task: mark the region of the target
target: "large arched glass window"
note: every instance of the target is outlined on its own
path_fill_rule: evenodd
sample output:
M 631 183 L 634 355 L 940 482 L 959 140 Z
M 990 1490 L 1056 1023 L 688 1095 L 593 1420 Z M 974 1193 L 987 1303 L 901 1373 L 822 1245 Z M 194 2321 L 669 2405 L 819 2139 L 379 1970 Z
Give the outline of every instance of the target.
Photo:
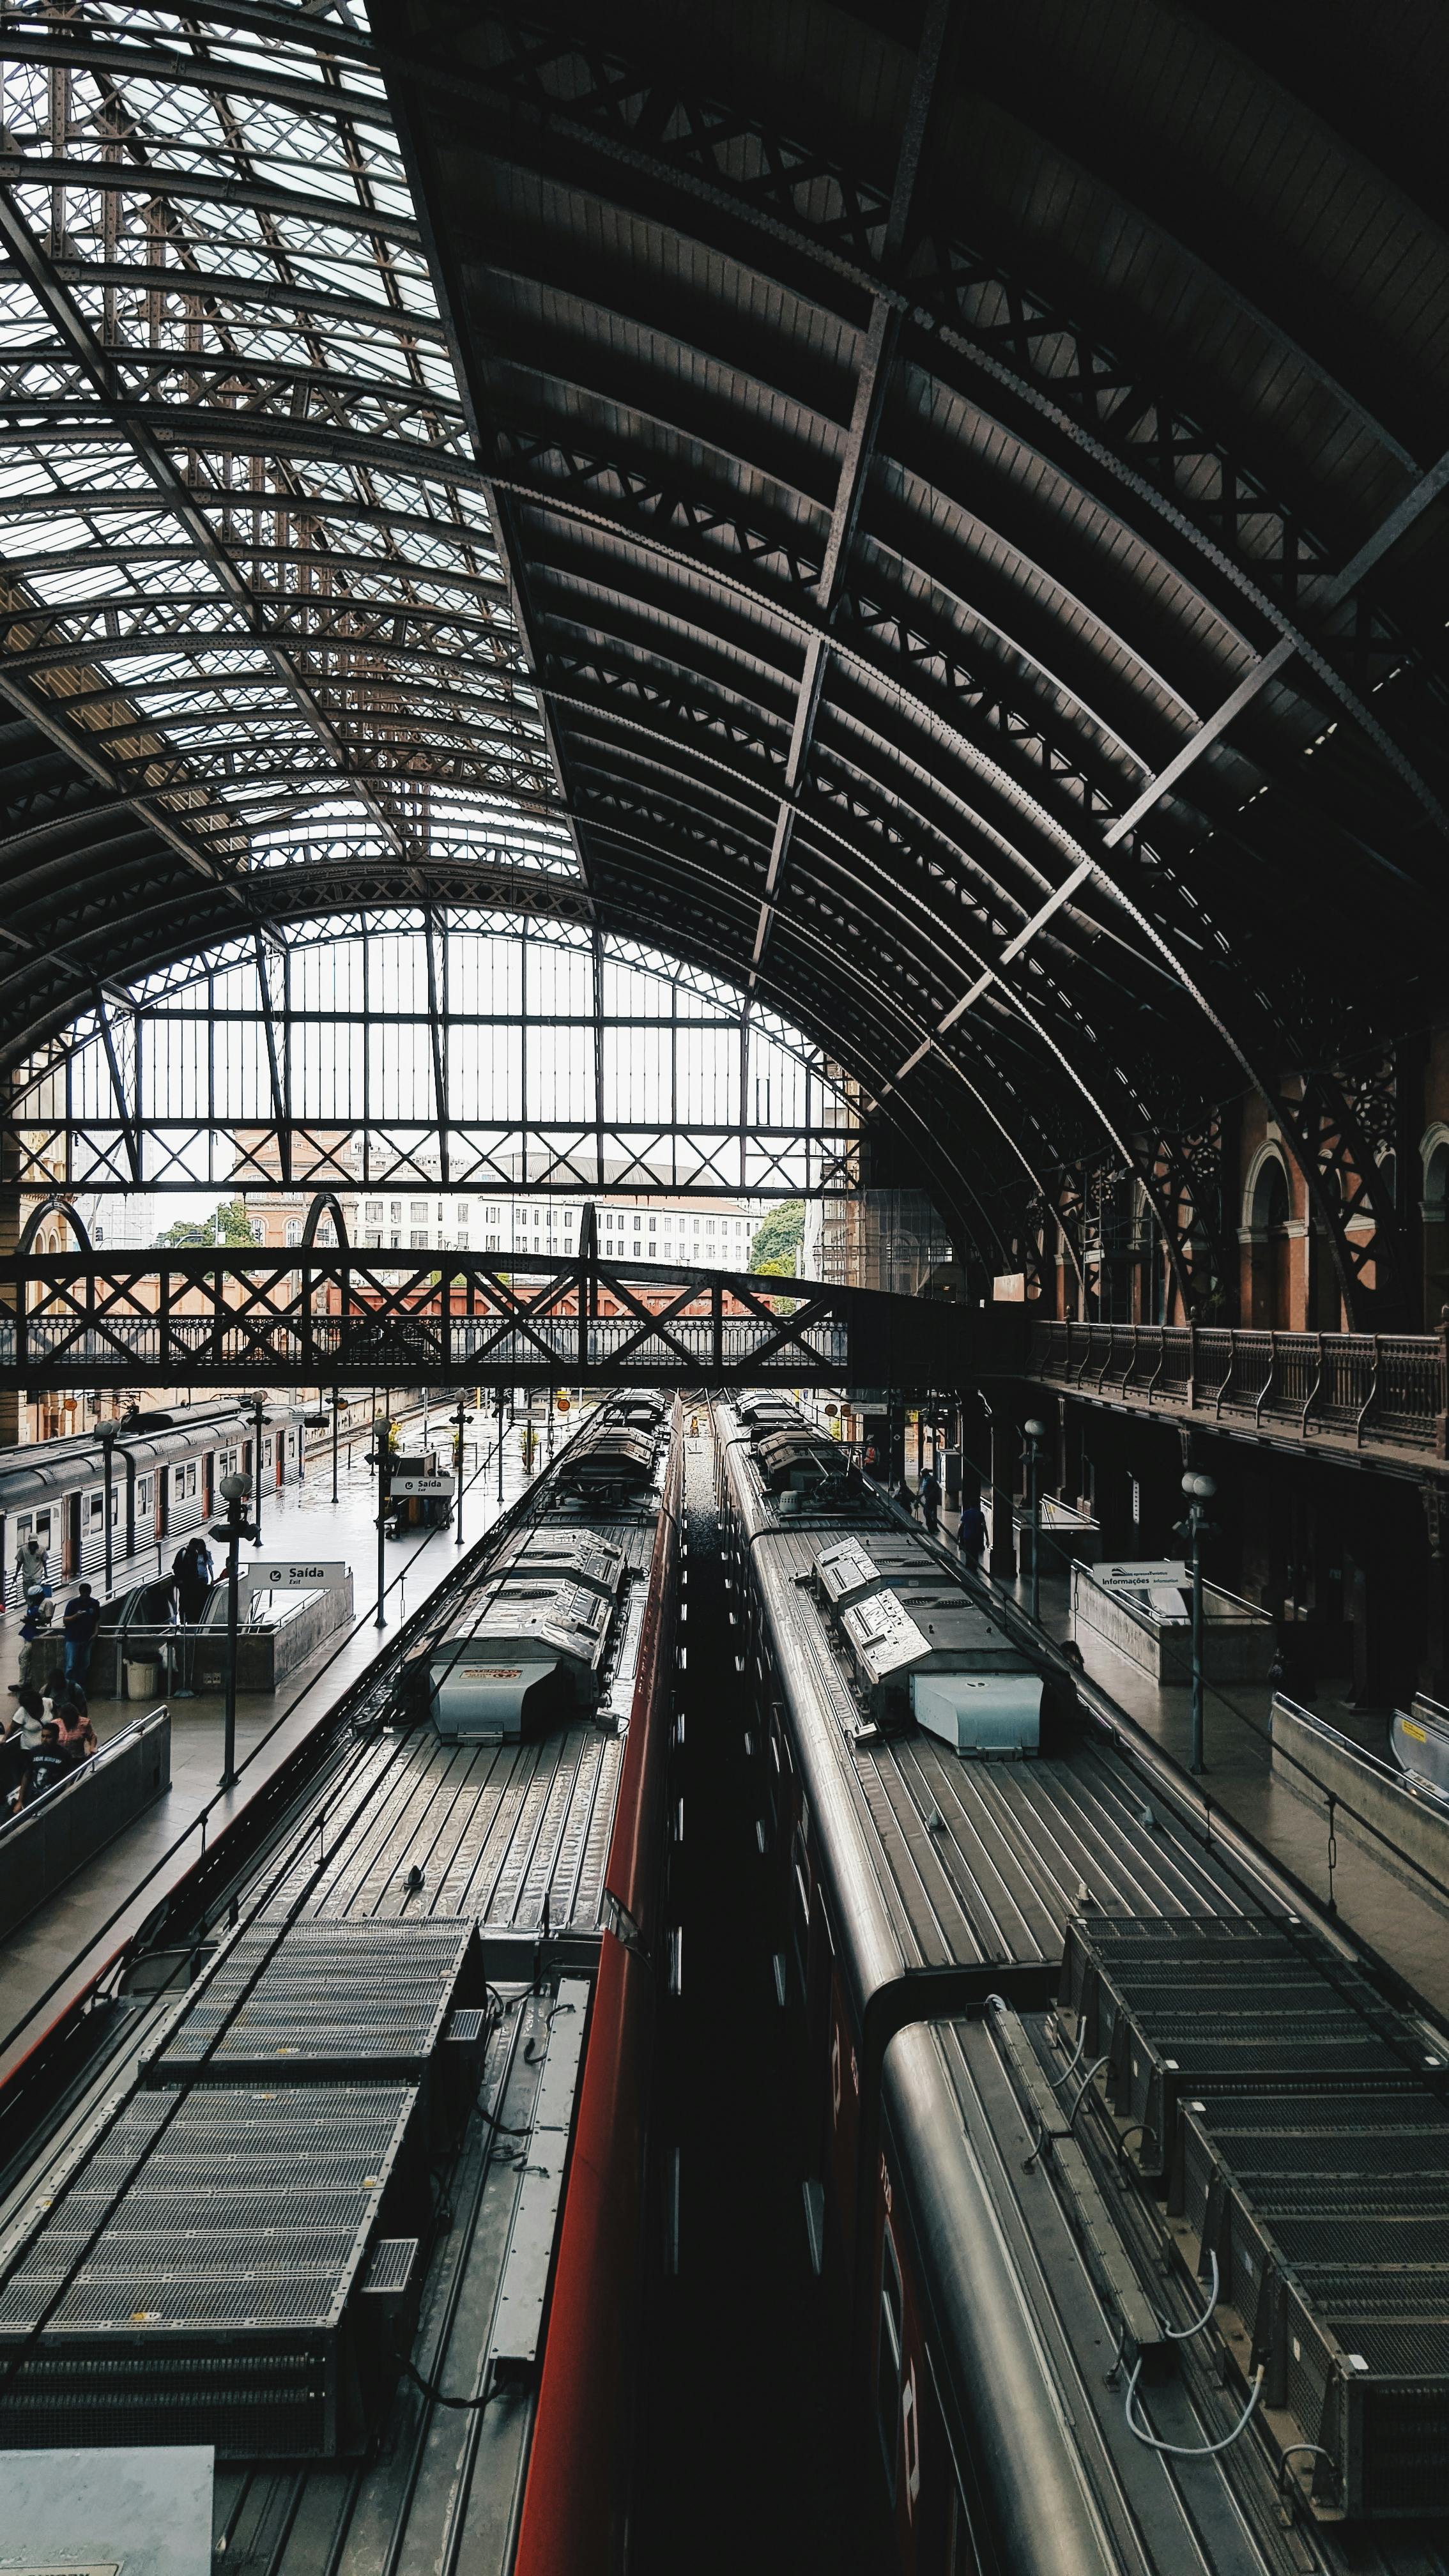
M 817 1192 L 854 1179 L 855 1116 L 822 1053 L 768 1010 L 713 976 L 588 925 L 477 911 L 416 909 L 314 920 L 184 962 L 111 993 L 20 1075 L 12 1116 L 22 1144 L 22 1187 L 423 1187 Z

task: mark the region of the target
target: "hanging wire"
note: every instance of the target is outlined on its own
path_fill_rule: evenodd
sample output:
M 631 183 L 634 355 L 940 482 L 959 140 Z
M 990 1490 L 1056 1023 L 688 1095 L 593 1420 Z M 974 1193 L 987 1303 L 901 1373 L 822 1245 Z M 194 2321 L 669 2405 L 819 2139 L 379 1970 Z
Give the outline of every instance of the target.
M 1215 2442 L 1203 2445 L 1182 2445 L 1165 2440 L 1137 2421 L 1135 2413 L 1136 2392 L 1143 2363 L 1141 2355 L 1129 2376 L 1124 2408 L 1127 2427 L 1137 2440 L 1160 2454 L 1181 2459 L 1208 2458 L 1222 2454 L 1235 2443 L 1246 2428 L 1257 2406 L 1261 2394 L 1264 2376 L 1264 2365 L 1258 2365 L 1247 2401 L 1236 2423 L 1228 2433 Z

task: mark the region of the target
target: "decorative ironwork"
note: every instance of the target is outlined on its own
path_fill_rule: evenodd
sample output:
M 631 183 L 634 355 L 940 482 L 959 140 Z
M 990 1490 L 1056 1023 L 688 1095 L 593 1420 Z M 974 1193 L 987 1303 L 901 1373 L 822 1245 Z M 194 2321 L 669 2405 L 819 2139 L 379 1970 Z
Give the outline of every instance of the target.
M 1308 1183 L 1310 1200 L 1320 1227 L 1332 1248 L 1348 1316 L 1355 1327 L 1399 1326 L 1413 1308 L 1397 1210 L 1379 1158 L 1381 1152 L 1392 1153 L 1397 1124 L 1396 1066 L 1387 1055 L 1348 1082 L 1326 1068 L 1307 1071 L 1296 1094 L 1286 1092 L 1277 1107 L 1283 1128 Z
M 731 986 L 628 941 L 577 926 L 433 906 L 391 909 L 253 934 L 221 951 L 98 995 L 63 1047 L 52 1044 L 17 1079 L 3 1128 L 12 1178 L 47 1189 L 372 1188 L 395 1184 L 498 1192 L 613 1189 L 767 1196 L 847 1189 L 858 1179 L 858 1122 L 817 1049 Z
M 155 1384 L 232 1385 L 616 1383 L 954 1387 L 968 1374 L 968 1352 L 991 1328 L 962 1309 L 890 1293 L 599 1257 L 590 1228 L 575 1258 L 514 1254 L 492 1259 L 451 1250 L 413 1258 L 312 1245 L 272 1256 L 220 1257 L 211 1252 L 0 1259 L 0 1390 L 42 1382 L 74 1388 Z
M 1032 1331 L 1027 1376 L 1089 1400 L 1147 1411 L 1220 1431 L 1417 1466 L 1444 1463 L 1449 1394 L 1445 1336 L 1291 1332 L 1186 1326 L 1041 1322 Z

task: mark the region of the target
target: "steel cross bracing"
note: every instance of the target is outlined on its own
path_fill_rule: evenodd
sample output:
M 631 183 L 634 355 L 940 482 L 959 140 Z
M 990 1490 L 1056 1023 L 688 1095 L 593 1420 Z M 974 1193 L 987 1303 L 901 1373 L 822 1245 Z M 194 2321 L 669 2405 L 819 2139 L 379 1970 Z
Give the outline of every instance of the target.
M 954 1387 L 979 1363 L 994 1319 L 883 1292 L 598 1257 L 586 1244 L 575 1259 L 515 1254 L 489 1259 L 453 1250 L 401 1261 L 394 1255 L 306 1245 L 283 1255 L 221 1258 L 203 1251 L 145 1255 L 0 1258 L 0 1387 L 289 1384 L 594 1384 Z
M 13 215 L 10 463 L 0 467 L 0 681 L 28 722 L 0 730 L 3 1024 L 35 1048 L 111 979 L 259 930 L 306 908 L 299 881 L 320 865 L 347 901 L 469 901 L 467 874 L 532 869 L 539 903 L 667 948 L 753 991 L 851 1072 L 878 1152 L 929 1184 L 963 1243 L 996 1268 L 1062 1170 L 1095 1151 L 1136 1169 L 1181 1286 L 1194 1267 L 1186 1197 L 1156 1148 L 1244 1084 L 1362 1058 L 1369 1040 L 1428 1017 L 1442 808 L 1442 403 L 1387 289 L 1353 298 L 1331 210 L 1352 180 L 1367 245 L 1413 212 L 1415 171 L 1376 172 L 1348 90 L 1327 125 L 1204 20 L 1143 0 L 1152 37 L 1119 60 L 1094 8 L 1048 38 L 1036 0 L 983 24 L 947 7 L 821 8 L 736 14 L 374 0 L 369 30 L 336 12 L 238 0 L 198 12 L 12 9 L 0 181 Z M 1236 80 L 1241 177 L 1206 166 L 1174 103 Z M 1322 1223 L 1334 1227 L 1335 1146 L 1287 1122 Z M 1369 1189 L 1344 1260 L 1362 1315 Z M 1253 296 L 1234 273 L 1233 219 L 1247 223 Z M 1293 226 L 1266 213 L 1293 169 Z M 1350 977 L 1336 946 L 1346 908 L 1356 924 Z
M 364 44 L 299 8 L 183 17 L 162 10 L 20 3 L 6 9 L 0 198 L 6 433 L 0 459 L 0 690 L 200 867 L 224 874 L 307 847 L 314 815 L 400 859 L 455 853 L 511 816 L 532 816 L 554 867 L 573 863 L 569 839 L 379 82 Z
M 890 235 L 901 167 L 942 23 L 931 11 L 881 35 L 847 9 L 833 13 L 852 64 L 817 134 L 783 20 L 717 45 L 624 14 L 402 0 L 375 12 L 442 258 L 441 273 L 495 487 L 506 493 L 544 686 L 599 900 L 647 893 L 681 918 L 698 895 L 725 940 L 791 987 L 860 986 L 852 1067 L 928 1166 L 943 1127 L 966 1124 L 982 1094 L 1007 1108 L 1033 1190 L 1093 1123 L 1117 1145 L 1162 1133 L 1161 1095 L 1182 1054 L 1184 1001 L 1205 1013 L 1201 1109 L 1294 1052 L 1284 997 L 1271 990 L 1291 907 L 1275 912 L 1261 868 L 1279 834 L 1317 833 L 1333 868 L 1397 869 L 1386 840 L 1420 837 L 1399 885 L 1428 889 L 1431 846 L 1413 816 L 1443 820 L 1428 737 L 1401 741 L 1388 720 L 1415 713 L 1391 677 L 1438 689 L 1431 653 L 1364 584 L 1438 490 L 1434 469 L 1319 373 L 1398 476 L 1355 520 L 1252 460 L 1249 422 L 1216 433 L 1173 392 L 1172 364 L 1120 358 L 1068 306 L 952 236 L 948 209 L 970 199 L 973 172 L 958 158 L 917 184 L 902 263 Z M 1069 595 L 1087 560 L 1071 519 L 1088 520 L 1218 642 L 1220 682 L 1191 685 L 1155 602 Z M 1364 797 L 1368 766 L 1323 797 L 1347 724 L 1399 799 L 1390 833 Z M 1247 666 L 1253 741 L 1242 749 L 1205 710 L 1226 705 Z M 469 225 L 464 173 L 486 189 L 503 249 Z M 1147 1156 L 1141 1176 L 1173 1260 L 1181 1238 Z M 1022 460 L 1017 489 L 990 488 L 985 438 Z M 956 1213 L 984 1250 L 1007 1227 L 957 1196 Z M 1185 738 L 1200 809 L 1167 792 Z M 1100 689 L 1075 646 L 1085 620 L 1100 640 Z M 995 568 L 958 533 L 975 516 L 997 549 Z M 854 79 L 867 143 L 849 158 Z M 1057 527 L 1024 489 L 1060 493 Z
M 552 1190 L 777 1196 L 843 1190 L 859 1183 L 859 1124 L 820 1052 L 737 988 L 579 921 L 474 909 L 440 899 L 267 927 L 134 985 L 98 991 L 92 1009 L 18 1071 L 0 1129 L 8 1173 L 21 1188 L 193 1190 L 203 1182 L 242 1191 L 297 1187 L 470 1189 L 507 1197 Z

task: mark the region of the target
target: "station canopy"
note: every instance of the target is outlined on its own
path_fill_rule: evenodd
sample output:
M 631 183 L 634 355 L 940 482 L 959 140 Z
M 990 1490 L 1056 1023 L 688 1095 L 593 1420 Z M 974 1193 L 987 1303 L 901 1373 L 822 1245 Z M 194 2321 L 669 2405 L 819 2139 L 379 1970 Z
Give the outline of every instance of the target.
M 1088 1147 L 1135 1167 L 1224 1098 L 1318 1064 L 1358 1064 L 1437 1008 L 1443 954 L 1448 253 L 1442 124 L 1449 18 L 1425 0 L 1298 14 L 1219 0 L 1029 0 L 985 13 L 946 1 L 488 5 L 488 0 L 232 0 L 179 13 L 85 0 L 11 0 L 3 38 L 0 216 L 6 400 L 0 464 L 0 1026 L 8 1065 L 28 1064 L 166 967 L 296 923 L 405 908 L 577 920 L 726 980 L 842 1069 L 880 1180 L 920 1180 L 988 1263 L 1007 1266 L 1016 1210 Z

